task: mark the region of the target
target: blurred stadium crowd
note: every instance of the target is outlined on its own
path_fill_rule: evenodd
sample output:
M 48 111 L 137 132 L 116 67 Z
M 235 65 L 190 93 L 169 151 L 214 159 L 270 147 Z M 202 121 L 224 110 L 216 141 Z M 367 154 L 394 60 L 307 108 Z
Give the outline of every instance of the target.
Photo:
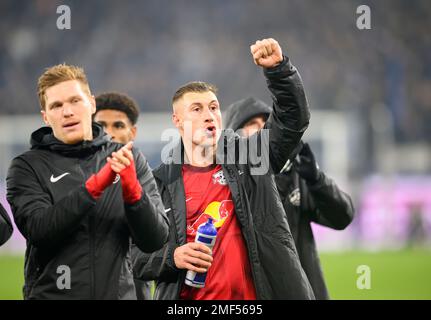
M 114 89 L 126 91 L 138 100 L 143 111 L 169 111 L 171 94 L 184 81 L 195 79 L 209 80 L 218 85 L 225 105 L 247 95 L 268 96 L 261 80 L 250 66 L 248 47 L 255 38 L 272 36 L 288 46 L 289 54 L 300 68 L 313 109 L 339 109 L 350 112 L 366 121 L 373 108 L 383 105 L 389 113 L 394 127 L 396 141 L 404 143 L 421 140 L 426 141 L 431 134 L 431 63 L 431 3 L 426 0 L 405 1 L 401 0 L 359 1 L 292 1 L 270 0 L 266 1 L 224 0 L 210 2 L 194 1 L 115 1 L 111 0 L 78 2 L 66 1 L 39 0 L 35 1 L 1 1 L 0 8 L 2 15 L 0 22 L 0 78 L 1 114 L 24 114 L 35 113 L 37 109 L 35 86 L 37 78 L 44 67 L 64 61 L 84 66 L 97 92 Z M 72 30 L 60 31 L 54 26 L 57 18 L 56 7 L 61 4 L 69 4 L 72 14 Z M 357 6 L 368 2 L 372 13 L 372 30 L 361 31 L 356 28 Z

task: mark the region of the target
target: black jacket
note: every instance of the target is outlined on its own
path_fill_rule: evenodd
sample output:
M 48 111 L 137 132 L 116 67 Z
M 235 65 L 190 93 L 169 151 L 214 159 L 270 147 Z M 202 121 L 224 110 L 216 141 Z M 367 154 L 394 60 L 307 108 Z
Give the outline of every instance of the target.
M 273 95 L 274 110 L 265 126 L 271 129 L 269 135 L 269 153 L 270 169 L 268 173 L 252 176 L 250 158 L 245 164 L 241 164 L 239 153 L 235 153 L 235 160 L 222 164 L 224 175 L 230 188 L 237 216 L 247 248 L 255 286 L 258 299 L 313 299 L 313 293 L 305 274 L 301 267 L 292 236 L 290 232 L 281 201 L 276 190 L 273 172 L 279 172 L 293 150 L 300 140 L 309 122 L 309 111 L 301 79 L 295 67 L 294 68 L 286 57 L 281 65 L 264 71 L 269 88 Z M 177 269 L 174 264 L 173 253 L 176 248 L 186 243 L 186 208 L 183 181 L 181 171 L 182 164 L 166 163 L 153 171 L 170 221 L 169 242 L 160 250 L 150 255 L 142 254 L 135 254 L 134 269 L 135 277 L 145 280 L 158 279 L 154 299 L 178 299 L 181 287 L 183 285 L 186 271 Z M 248 141 L 235 134 L 230 130 L 219 140 L 217 156 L 218 163 L 222 163 L 221 159 L 231 150 Z
M 322 172 L 318 181 L 311 186 L 295 171 L 293 166 L 289 166 L 288 170 L 275 176 L 277 187 L 282 201 L 303 269 L 306 273 L 312 287 L 316 299 L 328 299 L 329 295 L 325 283 L 310 222 L 314 222 L 338 230 L 346 228 L 352 220 L 354 215 L 354 210 L 351 199 L 348 195 L 340 190 L 335 183 Z M 232 104 L 225 113 L 226 127 L 235 130 L 240 129 L 246 122 L 259 115 L 268 116 L 272 109 L 261 101 L 253 98 L 247 98 Z
M 262 101 L 252 97 L 248 97 L 238 101 L 229 106 L 224 114 L 224 120 L 223 122 L 225 127 L 236 131 L 242 128 L 248 121 L 257 116 L 263 115 L 266 120 L 272 112 L 272 108 Z
M 0 246 L 4 244 L 11 236 L 13 231 L 12 223 L 11 222 L 6 211 L 0 203 Z
M 95 202 L 85 187 L 86 180 L 106 163 L 106 157 L 123 145 L 109 141 L 108 136 L 104 134 L 101 126 L 93 123 L 93 134 L 95 138 L 91 141 L 84 141 L 75 145 L 67 145 L 54 138 L 51 128 L 44 127 L 34 132 L 31 141 L 32 149 L 12 160 L 7 179 L 7 197 L 12 209 L 16 225 L 27 241 L 27 247 L 25 259 L 25 274 L 24 299 L 136 299 L 131 271 L 130 248 L 132 239 L 140 249 L 146 252 L 152 252 L 161 248 L 165 243 L 168 233 L 168 223 L 157 187 L 147 162 L 142 154 L 135 149 L 133 150 L 138 178 L 144 190 L 143 197 L 134 205 L 123 204 L 121 183 L 116 183 L 106 189 L 100 199 Z M 71 288 L 60 290 L 57 285 L 60 276 L 64 275 L 64 266 L 70 268 Z
M 329 295 L 325 283 L 310 222 L 313 222 L 337 230 L 341 230 L 347 227 L 353 219 L 354 213 L 353 205 L 350 197 L 338 188 L 334 181 L 321 172 L 320 177 L 316 183 L 310 184 L 300 177 L 298 173 L 291 167 L 288 171 L 276 175 L 276 182 L 298 252 L 302 266 L 307 275 L 314 292 L 316 299 L 329 299 Z

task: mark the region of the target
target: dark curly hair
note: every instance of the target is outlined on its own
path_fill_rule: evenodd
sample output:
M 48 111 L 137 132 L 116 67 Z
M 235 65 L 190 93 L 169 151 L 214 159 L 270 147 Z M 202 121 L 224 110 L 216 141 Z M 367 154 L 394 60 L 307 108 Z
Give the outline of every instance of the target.
M 136 124 L 139 116 L 139 108 L 137 104 L 133 99 L 128 96 L 124 94 L 113 92 L 106 93 L 102 93 L 96 97 L 96 113 L 101 110 L 115 110 L 123 112 L 126 114 L 133 126 Z

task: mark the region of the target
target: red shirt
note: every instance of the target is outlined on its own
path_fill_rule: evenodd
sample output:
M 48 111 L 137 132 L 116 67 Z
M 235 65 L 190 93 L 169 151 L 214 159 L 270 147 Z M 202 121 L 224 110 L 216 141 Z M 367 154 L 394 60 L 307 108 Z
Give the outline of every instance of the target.
M 235 212 L 230 190 L 220 165 L 216 165 L 204 168 L 193 167 L 189 165 L 183 165 L 182 171 L 186 198 L 187 220 L 187 242 L 193 242 L 199 225 L 207 221 L 208 217 L 212 217 L 218 232 L 215 245 L 213 249 L 213 262 L 208 272 L 204 288 L 195 288 L 183 284 L 180 296 L 181 299 L 206 300 L 220 299 L 227 300 L 243 300 L 256 299 L 256 295 L 247 250 Z

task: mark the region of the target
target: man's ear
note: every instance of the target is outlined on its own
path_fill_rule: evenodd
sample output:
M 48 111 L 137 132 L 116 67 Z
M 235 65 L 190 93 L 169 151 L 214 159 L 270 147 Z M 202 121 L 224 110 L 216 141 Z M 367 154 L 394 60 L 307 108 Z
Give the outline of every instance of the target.
M 182 127 L 182 123 L 181 120 L 176 113 L 173 113 L 172 117 L 172 121 L 175 127 L 179 129 L 183 128 Z
M 44 123 L 48 126 L 50 126 L 50 124 L 47 117 L 46 112 L 45 110 L 41 110 L 42 120 L 43 118 Z
M 135 140 L 137 133 L 137 127 L 136 125 L 132 127 L 130 131 L 131 135 L 131 140 Z
M 91 113 L 93 116 L 96 112 L 96 101 L 94 95 L 91 95 L 90 99 L 91 107 L 92 105 Z

